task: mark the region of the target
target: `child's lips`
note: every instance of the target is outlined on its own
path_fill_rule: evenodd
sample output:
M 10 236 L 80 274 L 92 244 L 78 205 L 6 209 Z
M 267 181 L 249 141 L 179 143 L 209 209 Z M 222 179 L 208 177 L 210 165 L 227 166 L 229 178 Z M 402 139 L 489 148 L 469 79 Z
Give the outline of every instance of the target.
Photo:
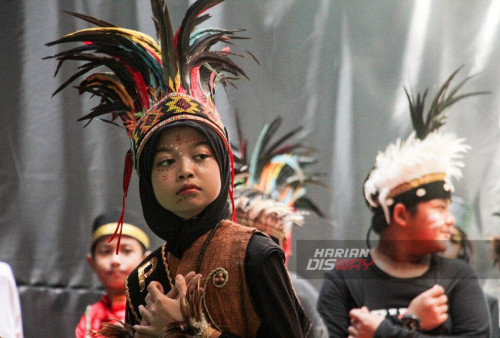
M 185 184 L 187 185 L 183 185 L 181 189 L 177 191 L 176 195 L 184 195 L 196 193 L 200 191 L 202 189 L 198 186 L 193 184 Z
M 125 275 L 127 274 L 123 271 L 119 270 L 112 270 L 111 272 L 110 270 L 110 275 L 120 277 L 124 275 Z

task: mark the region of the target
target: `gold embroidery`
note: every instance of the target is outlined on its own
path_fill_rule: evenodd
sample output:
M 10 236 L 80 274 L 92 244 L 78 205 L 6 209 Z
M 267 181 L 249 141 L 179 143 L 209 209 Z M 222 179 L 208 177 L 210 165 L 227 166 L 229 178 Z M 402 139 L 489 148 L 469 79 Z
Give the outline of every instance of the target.
M 429 183 L 443 180 L 444 182 L 446 175 L 443 173 L 432 173 L 434 174 L 429 174 L 412 180 L 399 185 L 392 189 L 386 198 L 391 198 L 417 187 L 421 185 Z
M 157 259 L 158 258 L 154 257 L 147 262 L 142 265 L 138 268 L 138 276 L 140 292 L 144 291 L 146 287 L 146 280 L 152 273 L 155 269 L 157 265 Z M 145 270 L 148 269 L 148 271 Z
M 174 284 L 172 279 L 171 274 L 168 263 L 166 255 L 166 243 L 164 243 L 161 248 L 162 258 L 164 266 L 166 273 L 171 289 L 175 288 L 174 287 Z
M 135 318 L 137 323 L 140 323 L 141 321 L 140 317 L 139 317 L 134 308 L 130 295 L 128 284 L 128 279 L 126 279 L 125 282 L 125 291 L 128 305 L 131 312 Z

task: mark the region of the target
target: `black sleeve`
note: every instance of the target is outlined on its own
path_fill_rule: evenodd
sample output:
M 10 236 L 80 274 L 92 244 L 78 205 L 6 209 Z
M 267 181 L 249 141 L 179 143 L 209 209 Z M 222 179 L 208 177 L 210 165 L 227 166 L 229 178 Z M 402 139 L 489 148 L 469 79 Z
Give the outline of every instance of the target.
M 251 297 L 255 310 L 262 322 L 256 337 L 305 337 L 310 325 L 307 319 L 291 285 L 287 270 L 284 265 L 284 253 L 272 240 L 259 234 L 254 234 L 251 239 L 247 248 L 245 263 L 245 271 Z
M 295 291 L 296 295 L 299 300 L 301 304 L 305 314 L 308 318 L 311 323 L 311 328 L 309 334 L 310 337 L 325 337 L 327 332 L 326 326 L 324 324 L 322 319 L 319 314 L 317 310 L 317 303 L 319 294 L 315 287 L 306 279 L 301 278 L 295 273 L 289 271 L 290 280 Z
M 439 336 L 444 337 L 490 337 L 491 326 L 489 310 L 483 292 L 477 279 L 474 273 L 470 267 L 464 263 L 460 262 L 451 266 L 458 269 L 457 273 L 451 284 L 454 286 L 448 290 L 445 286 L 445 291 L 448 297 L 448 302 L 449 308 L 448 313 L 451 324 L 451 332 Z M 436 336 L 435 330 L 428 333 L 417 333 L 409 331 L 398 325 L 390 322 L 389 320 L 384 320 L 375 333 L 375 337 L 429 337 Z M 444 275 L 448 274 L 445 270 Z
M 448 282 L 441 280 L 445 287 L 445 291 L 448 297 L 450 327 L 451 331 L 444 334 L 438 332 L 441 328 L 437 328 L 431 332 L 413 332 L 388 319 L 384 320 L 375 332 L 375 337 L 430 337 L 438 335 L 442 337 L 489 337 L 490 333 L 489 313 L 484 296 L 478 281 L 470 267 L 464 263 L 457 261 L 445 266 L 446 271 L 441 271 L 442 275 L 450 279 Z M 340 273 L 334 270 L 326 273 L 318 301 L 318 310 L 327 327 L 330 337 L 346 337 L 350 322 L 349 311 L 353 308 L 358 308 L 362 306 L 363 299 L 355 301 L 351 291 L 359 281 L 358 279 L 344 279 Z
M 339 276 L 333 271 L 325 273 L 325 278 L 321 287 L 318 299 L 317 307 L 320 315 L 323 319 L 328 331 L 329 337 L 348 337 L 348 332 L 347 331 L 350 321 L 349 312 L 353 307 L 353 300 L 347 288 L 346 281 Z
M 491 324 L 492 333 L 492 337 L 496 337 L 494 338 L 500 337 L 499 318 L 499 308 L 498 299 L 492 295 L 486 294 L 485 295 L 490 314 Z
M 463 268 L 466 272 L 465 276 L 461 279 L 453 289 L 448 296 L 449 300 L 449 314 L 452 319 L 452 333 L 458 335 L 480 337 L 490 337 L 491 325 L 489 311 L 483 291 L 472 269 L 467 264 Z

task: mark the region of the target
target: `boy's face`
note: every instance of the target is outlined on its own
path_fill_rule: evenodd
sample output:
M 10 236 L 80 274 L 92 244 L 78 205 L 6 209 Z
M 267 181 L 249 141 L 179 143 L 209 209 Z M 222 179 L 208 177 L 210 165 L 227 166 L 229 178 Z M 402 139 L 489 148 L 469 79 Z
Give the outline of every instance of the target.
M 450 228 L 454 223 L 454 219 L 449 210 L 450 201 L 446 199 L 434 199 L 427 201 L 417 203 L 417 208 L 414 214 L 410 214 L 408 222 L 408 230 L 411 232 L 409 237 L 416 241 L 417 245 L 421 245 L 423 250 L 425 250 L 429 253 L 440 252 L 446 250 L 448 241 L 450 237 Z
M 143 259 L 145 255 L 142 245 L 134 238 L 126 236 L 122 236 L 120 243 L 119 254 L 116 254 L 117 237 L 111 243 L 107 243 L 111 235 L 101 237 L 96 244 L 93 257 L 89 254 L 87 258 L 89 264 L 101 282 L 108 293 L 121 294 L 125 294 L 124 284 L 125 280 L 130 273 Z
M 186 127 L 168 129 L 161 135 L 153 162 L 151 180 L 156 199 L 162 207 L 185 219 L 195 217 L 217 198 L 221 188 L 220 169 L 215 157 L 205 138 L 194 129 Z

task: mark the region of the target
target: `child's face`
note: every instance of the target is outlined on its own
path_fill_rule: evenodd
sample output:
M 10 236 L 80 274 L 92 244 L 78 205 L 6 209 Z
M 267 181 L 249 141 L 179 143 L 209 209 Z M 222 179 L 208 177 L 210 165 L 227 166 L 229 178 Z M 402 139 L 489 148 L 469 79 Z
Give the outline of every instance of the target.
M 130 273 L 143 259 L 145 255 L 142 245 L 134 238 L 126 236 L 122 236 L 120 244 L 119 254 L 116 254 L 117 237 L 111 243 L 107 243 L 111 237 L 110 235 L 101 237 L 96 244 L 94 251 L 94 256 L 88 255 L 87 259 L 89 264 L 103 285 L 107 292 L 116 295 L 125 293 L 124 284 L 125 280 Z
M 425 246 L 429 253 L 436 252 L 440 252 L 446 250 L 447 244 L 450 237 L 450 228 L 454 223 L 454 219 L 449 210 L 449 205 L 450 201 L 445 199 L 433 199 L 431 200 L 418 203 L 416 213 L 410 216 L 410 224 L 411 238 L 417 241 L 425 241 L 425 244 L 420 244 L 422 247 Z
M 158 143 L 153 163 L 151 178 L 155 196 L 160 205 L 178 216 L 187 219 L 195 217 L 218 197 L 221 187 L 220 170 L 216 159 L 206 139 L 198 133 L 195 129 L 187 127 L 175 127 L 167 130 L 162 134 Z

